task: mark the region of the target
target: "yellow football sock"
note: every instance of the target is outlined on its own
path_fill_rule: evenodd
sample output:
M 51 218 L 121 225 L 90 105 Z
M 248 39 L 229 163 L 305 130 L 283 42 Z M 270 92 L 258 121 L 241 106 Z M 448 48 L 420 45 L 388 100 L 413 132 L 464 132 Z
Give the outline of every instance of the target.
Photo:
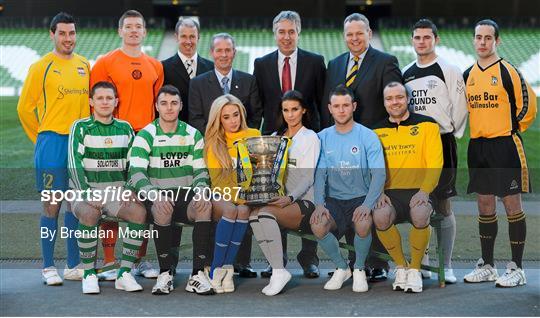
M 399 232 L 396 226 L 393 225 L 387 229 L 383 231 L 377 229 L 377 234 L 379 239 L 390 255 L 393 259 L 397 266 L 406 267 L 407 263 L 404 256 L 401 241 L 401 237 Z
M 411 256 L 411 261 L 410 268 L 412 268 L 420 270 L 421 265 L 421 261 L 424 255 L 426 249 L 429 243 L 431 232 L 431 226 L 428 225 L 427 227 L 419 229 L 413 226 L 410 231 L 409 235 L 409 239 Z

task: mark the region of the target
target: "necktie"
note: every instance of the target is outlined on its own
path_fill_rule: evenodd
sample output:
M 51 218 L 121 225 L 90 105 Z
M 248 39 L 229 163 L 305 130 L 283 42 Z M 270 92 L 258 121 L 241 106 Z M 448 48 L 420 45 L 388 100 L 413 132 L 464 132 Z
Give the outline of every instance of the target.
M 192 66 L 193 64 L 193 59 L 190 59 L 186 60 L 186 70 L 190 79 L 192 79 L 195 75 L 195 73 Z
M 284 64 L 282 74 L 282 93 L 284 93 L 292 89 L 292 84 L 289 61 L 290 57 L 285 57 L 284 62 Z
M 227 77 L 223 77 L 221 81 L 222 85 L 223 91 L 224 94 L 228 94 L 230 91 L 228 84 L 229 80 L 229 78 Z
M 353 66 L 351 68 L 348 73 L 346 77 L 346 86 L 349 87 L 351 86 L 355 79 L 358 72 L 358 65 L 359 57 L 354 56 L 353 58 L 354 62 Z

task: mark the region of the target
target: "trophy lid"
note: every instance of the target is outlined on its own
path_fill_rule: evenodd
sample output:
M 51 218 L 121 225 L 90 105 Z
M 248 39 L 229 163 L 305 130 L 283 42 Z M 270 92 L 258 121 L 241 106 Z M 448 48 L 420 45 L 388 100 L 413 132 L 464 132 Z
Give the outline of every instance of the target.
M 245 143 L 250 154 L 275 154 L 278 150 L 280 144 L 283 137 L 281 136 L 259 136 L 253 137 L 245 138 Z

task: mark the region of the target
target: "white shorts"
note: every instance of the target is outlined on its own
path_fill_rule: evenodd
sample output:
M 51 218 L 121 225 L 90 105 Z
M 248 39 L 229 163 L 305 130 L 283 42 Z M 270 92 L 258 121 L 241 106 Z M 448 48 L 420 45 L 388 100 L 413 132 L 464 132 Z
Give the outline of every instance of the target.
M 120 210 L 121 206 L 120 206 L 122 202 L 117 196 L 109 195 L 106 199 L 101 201 L 105 201 L 105 202 L 102 206 L 101 212 L 106 215 L 109 216 L 113 217 L 117 217 L 118 214 Z M 87 203 L 90 201 L 86 200 L 82 200 L 82 201 L 77 200 L 72 202 L 71 202 L 73 211 L 74 210 L 82 203 Z M 117 191 L 122 192 L 123 188 L 119 187 Z

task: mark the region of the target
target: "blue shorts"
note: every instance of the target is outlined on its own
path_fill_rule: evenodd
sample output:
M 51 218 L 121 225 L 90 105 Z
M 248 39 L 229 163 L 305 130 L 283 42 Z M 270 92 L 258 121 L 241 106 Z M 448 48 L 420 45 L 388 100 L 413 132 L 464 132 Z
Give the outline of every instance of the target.
M 325 203 L 326 208 L 328 209 L 336 224 L 337 228 L 332 232 L 338 240 L 345 234 L 348 229 L 353 227 L 352 217 L 356 208 L 362 205 L 365 199 L 365 195 L 361 197 L 359 197 L 347 200 L 341 200 L 329 197 Z
M 66 191 L 68 188 L 68 173 L 67 169 L 68 149 L 68 135 L 62 135 L 49 131 L 38 133 L 34 155 L 34 162 L 36 173 L 36 186 L 38 191 L 49 190 L 59 190 Z

